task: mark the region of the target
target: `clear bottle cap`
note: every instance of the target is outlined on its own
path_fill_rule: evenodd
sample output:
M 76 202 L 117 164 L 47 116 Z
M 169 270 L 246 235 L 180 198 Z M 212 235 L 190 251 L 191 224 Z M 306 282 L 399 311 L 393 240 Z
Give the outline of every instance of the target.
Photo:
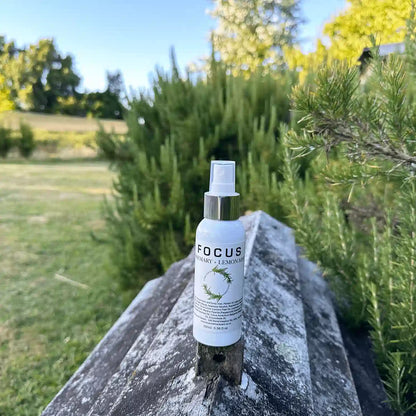
M 235 161 L 221 161 L 215 160 L 211 162 L 209 194 L 224 195 L 231 195 L 235 194 Z

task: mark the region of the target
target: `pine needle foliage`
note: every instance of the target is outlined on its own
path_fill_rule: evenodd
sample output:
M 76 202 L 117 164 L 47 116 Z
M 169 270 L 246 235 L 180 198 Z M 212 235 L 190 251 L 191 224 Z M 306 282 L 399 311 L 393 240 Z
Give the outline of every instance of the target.
M 230 75 L 223 64 L 212 59 L 207 77 L 198 79 L 189 74 L 181 75 L 172 54 L 172 68 L 169 74 L 157 69 L 151 91 L 143 91 L 130 103 L 131 109 L 127 115 L 128 134 L 123 139 L 101 131 L 98 142 L 101 152 L 110 159 L 118 175 L 114 185 L 114 200 L 106 204 L 106 214 L 113 247 L 113 261 L 117 268 L 121 284 L 127 288 L 138 288 L 147 280 L 166 270 L 171 263 L 183 257 L 190 249 L 194 241 L 194 231 L 203 213 L 203 193 L 208 188 L 210 163 L 211 159 L 229 159 L 237 161 L 237 180 L 243 203 L 242 211 L 261 208 L 282 219 L 284 212 L 279 195 L 278 182 L 283 180 L 279 170 L 281 155 L 279 142 L 281 122 L 290 123 L 289 94 L 296 77 L 291 71 L 265 75 L 261 70 L 248 77 Z
M 369 328 L 378 367 L 392 407 L 401 415 L 412 415 L 416 410 L 416 318 L 415 310 L 416 234 L 416 185 L 415 181 L 416 159 L 416 115 L 414 55 L 409 55 L 413 49 L 408 47 L 405 56 L 394 55 L 381 59 L 373 49 L 375 57 L 366 76 L 361 78 L 358 70 L 340 62 L 321 68 L 315 78 L 315 84 L 295 86 L 292 97 L 295 108 L 300 113 L 300 124 L 305 129 L 299 133 L 288 131 L 283 140 L 287 145 L 284 154 L 284 185 L 293 203 L 288 219 L 297 231 L 297 240 L 305 246 L 308 257 L 319 262 L 336 292 L 341 315 L 352 326 L 365 326 Z M 309 160 L 308 174 L 314 181 L 301 180 L 297 166 L 305 157 Z

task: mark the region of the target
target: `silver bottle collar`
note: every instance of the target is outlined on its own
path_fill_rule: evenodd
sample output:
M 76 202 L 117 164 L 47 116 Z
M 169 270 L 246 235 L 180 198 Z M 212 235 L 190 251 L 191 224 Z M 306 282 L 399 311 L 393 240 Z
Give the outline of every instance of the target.
M 210 194 L 208 191 L 204 195 L 204 217 L 208 219 L 219 220 L 237 220 L 239 217 L 239 193 L 229 196 L 222 196 Z

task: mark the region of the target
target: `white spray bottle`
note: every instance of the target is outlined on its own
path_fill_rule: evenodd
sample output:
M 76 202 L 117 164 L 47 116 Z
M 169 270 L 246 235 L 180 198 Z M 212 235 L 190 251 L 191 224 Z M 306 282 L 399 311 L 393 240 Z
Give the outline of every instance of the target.
M 239 214 L 239 194 L 235 192 L 235 161 L 211 161 L 211 167 L 209 192 L 204 193 L 204 218 L 198 226 L 196 233 L 195 256 L 195 274 L 193 335 L 198 342 L 210 346 L 228 346 L 234 344 L 240 339 L 242 330 L 242 313 L 244 274 L 245 232 L 242 222 L 238 220 Z

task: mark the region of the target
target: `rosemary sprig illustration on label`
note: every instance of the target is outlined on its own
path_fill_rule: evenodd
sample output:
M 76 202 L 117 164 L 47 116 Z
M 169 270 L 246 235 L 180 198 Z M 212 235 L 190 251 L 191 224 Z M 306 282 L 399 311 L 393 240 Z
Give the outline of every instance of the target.
M 203 288 L 205 293 L 206 293 L 209 298 L 209 300 L 215 300 L 219 301 L 222 297 L 222 295 L 211 292 L 210 288 L 205 284 L 203 284 Z
M 206 273 L 203 280 L 205 281 L 208 275 L 212 273 L 221 275 L 226 283 L 227 283 L 227 287 L 225 291 L 222 293 L 217 293 L 213 292 L 209 286 L 205 283 L 203 285 L 203 289 L 209 300 L 217 300 L 218 303 L 226 293 L 227 293 L 232 282 L 232 279 L 230 274 L 227 270 L 227 268 L 221 268 L 217 265 L 215 265 L 212 270 Z
M 227 271 L 227 268 L 219 268 L 217 264 L 212 270 L 214 273 L 218 273 L 222 275 L 223 276 L 225 281 L 229 284 L 231 284 L 232 280 L 230 275 Z

